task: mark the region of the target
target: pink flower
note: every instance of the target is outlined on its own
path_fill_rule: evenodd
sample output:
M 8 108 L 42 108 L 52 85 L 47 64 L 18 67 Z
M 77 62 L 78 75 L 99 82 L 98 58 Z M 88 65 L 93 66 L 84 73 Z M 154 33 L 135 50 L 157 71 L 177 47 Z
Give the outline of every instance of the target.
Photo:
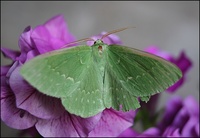
M 163 135 L 163 136 L 172 135 L 176 135 L 188 137 L 195 137 L 200 136 L 199 133 L 199 105 L 195 99 L 193 98 L 195 97 L 190 96 L 186 97 L 183 101 L 180 97 L 177 96 L 174 96 L 173 98 L 169 100 L 169 101 L 166 105 L 166 107 L 164 115 L 161 121 L 158 125 L 158 127 Z
M 166 105 L 164 114 L 163 115 L 160 122 L 155 126 L 153 126 L 144 131 L 145 132 L 140 133 L 131 128 L 127 129 L 118 136 L 127 137 L 150 137 L 148 136 L 157 137 L 170 137 L 168 136 L 177 137 L 198 137 L 200 136 L 199 131 L 199 103 L 191 96 L 186 97 L 183 101 L 179 96 L 175 96 L 170 99 Z
M 187 57 L 184 51 L 181 52 L 178 58 L 173 57 L 171 54 L 165 51 L 160 50 L 158 47 L 154 46 L 150 46 L 146 48 L 145 51 L 150 53 L 161 57 L 173 63 L 179 67 L 182 72 L 183 76 L 182 78 L 173 85 L 166 90 L 169 92 L 173 92 L 175 91 L 184 83 L 187 71 L 191 68 L 192 64 L 191 60 Z
M 41 136 L 46 137 L 75 137 L 79 136 L 83 137 L 90 136 L 116 136 L 127 128 L 132 126 L 135 112 L 131 111 L 128 112 L 116 111 L 112 109 L 105 109 L 103 112 L 91 117 L 87 118 L 82 118 L 73 114 L 70 114 L 62 105 L 60 99 L 48 96 L 41 93 L 27 83 L 21 76 L 19 72 L 20 68 L 24 63 L 38 55 L 54 50 L 61 48 L 64 45 L 75 40 L 75 37 L 69 32 L 66 24 L 62 15 L 59 15 L 52 18 L 48 21 L 42 25 L 40 25 L 33 29 L 29 25 L 24 31 L 21 35 L 19 41 L 19 46 L 21 51 L 15 51 L 4 48 L 1 49 L 2 53 L 8 58 L 9 58 L 14 62 L 10 65 L 6 66 L 1 66 L 1 117 L 2 121 L 10 127 L 17 129 L 30 129 L 35 127 Z M 110 36 L 109 39 L 117 43 L 121 41 L 114 37 Z

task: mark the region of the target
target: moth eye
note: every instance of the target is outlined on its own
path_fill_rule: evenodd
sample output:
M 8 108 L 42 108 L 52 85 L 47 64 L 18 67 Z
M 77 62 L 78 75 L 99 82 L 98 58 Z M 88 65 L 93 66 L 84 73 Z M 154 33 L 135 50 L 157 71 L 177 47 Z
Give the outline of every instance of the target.
M 93 43 L 96 44 L 96 41 Z

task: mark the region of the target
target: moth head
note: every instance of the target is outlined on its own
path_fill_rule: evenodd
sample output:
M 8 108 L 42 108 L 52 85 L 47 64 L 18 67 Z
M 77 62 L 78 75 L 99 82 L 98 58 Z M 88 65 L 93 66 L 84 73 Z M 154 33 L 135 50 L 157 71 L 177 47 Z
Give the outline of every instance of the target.
M 99 45 L 104 44 L 102 40 L 100 39 L 96 39 L 98 40 L 94 41 L 94 45 Z

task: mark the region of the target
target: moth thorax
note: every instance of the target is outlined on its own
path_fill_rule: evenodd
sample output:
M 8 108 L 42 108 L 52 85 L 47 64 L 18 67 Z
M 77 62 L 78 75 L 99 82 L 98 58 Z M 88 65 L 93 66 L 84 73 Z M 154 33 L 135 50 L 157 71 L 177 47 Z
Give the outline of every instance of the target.
M 104 48 L 100 45 L 99 47 L 98 45 L 98 50 L 100 54 L 102 53 L 103 49 Z

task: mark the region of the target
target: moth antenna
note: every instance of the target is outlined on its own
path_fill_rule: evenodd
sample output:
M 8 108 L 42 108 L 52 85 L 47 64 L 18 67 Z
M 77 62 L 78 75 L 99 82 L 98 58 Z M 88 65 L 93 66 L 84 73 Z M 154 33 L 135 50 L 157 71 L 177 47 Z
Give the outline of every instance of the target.
M 111 34 L 115 34 L 114 33 L 118 32 L 131 28 L 137 28 L 135 27 L 126 27 L 124 28 L 123 28 L 111 31 L 105 34 L 101 37 L 101 40 Z
M 75 41 L 69 43 L 61 47 L 62 48 L 66 47 L 72 44 L 75 44 L 80 42 L 91 41 L 96 41 L 94 39 L 90 38 L 85 38 Z

